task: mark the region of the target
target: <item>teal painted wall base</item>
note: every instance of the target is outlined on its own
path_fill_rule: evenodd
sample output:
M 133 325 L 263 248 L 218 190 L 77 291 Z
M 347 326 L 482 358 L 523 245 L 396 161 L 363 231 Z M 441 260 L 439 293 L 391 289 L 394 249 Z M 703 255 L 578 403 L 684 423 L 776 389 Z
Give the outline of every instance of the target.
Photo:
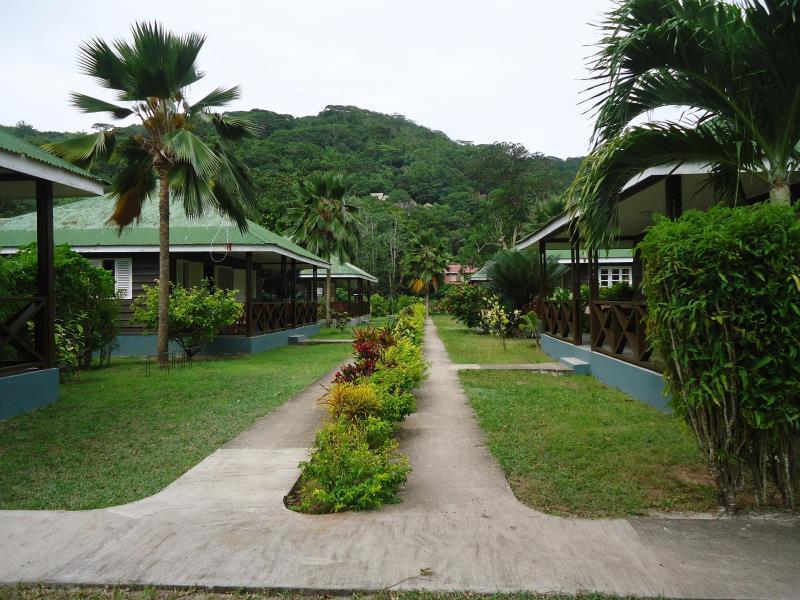
M 227 335 L 217 336 L 212 342 L 201 354 L 208 355 L 255 354 L 282 346 L 287 345 L 289 336 L 298 334 L 309 336 L 317 335 L 320 331 L 319 323 L 296 328 L 252 337 Z M 156 335 L 120 335 L 117 339 L 118 346 L 113 353 L 119 356 L 143 356 L 156 354 Z M 170 341 L 169 351 L 181 352 L 180 346 Z
M 576 346 L 567 342 L 542 334 L 541 339 L 542 350 L 550 356 L 559 359 L 566 357 L 573 357 L 590 364 L 591 374 L 598 379 L 611 386 L 620 390 L 636 399 L 665 412 L 672 412 L 668 405 L 670 397 L 664 394 L 665 387 L 663 378 L 660 374 L 593 351 L 587 346 Z
M 7 418 L 23 412 L 28 412 L 56 401 L 59 396 L 59 372 L 56 368 L 28 372 L 0 377 L 0 418 Z

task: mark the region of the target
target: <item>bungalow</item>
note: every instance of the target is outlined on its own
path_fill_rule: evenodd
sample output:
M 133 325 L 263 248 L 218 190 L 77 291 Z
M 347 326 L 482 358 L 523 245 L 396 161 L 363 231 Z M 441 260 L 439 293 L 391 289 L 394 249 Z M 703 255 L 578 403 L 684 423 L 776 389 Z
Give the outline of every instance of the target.
M 260 352 L 286 343 L 289 336 L 298 333 L 310 335 L 318 332 L 317 306 L 314 295 L 316 270 L 328 268 L 329 263 L 281 236 L 249 221 L 249 230 L 242 233 L 230 219 L 210 211 L 201 218 L 187 218 L 182 206 L 176 202 L 171 209 L 170 242 L 170 278 L 173 283 L 190 286 L 200 283 L 204 278 L 225 289 L 234 289 L 245 306 L 244 316 L 215 339 L 205 352 L 215 354 L 247 354 Z M 117 353 L 124 355 L 155 354 L 156 336 L 144 332 L 142 326 L 131 319 L 131 304 L 145 285 L 153 285 L 158 275 L 158 211 L 156 202 L 145 203 L 139 224 L 127 228 L 120 233 L 106 222 L 114 206 L 108 197 L 98 196 L 57 207 L 53 210 L 53 233 L 56 244 L 67 244 L 95 264 L 113 272 L 121 305 Z M 36 239 L 36 214 L 27 214 L 0 221 L 0 253 L 7 254 Z M 307 267 L 312 277 L 303 279 L 299 273 Z
M 444 284 L 460 284 L 469 281 L 470 276 L 479 270 L 475 267 L 455 263 L 453 264 L 448 264 L 445 269 L 444 276 Z
M 590 252 L 581 251 L 582 241 L 573 235 L 572 221 L 565 215 L 552 220 L 523 240 L 525 247 L 538 245 L 541 269 L 547 256 L 554 250 L 569 256 L 570 271 L 579 275 L 569 277 L 567 285 L 573 294 L 570 300 L 548 299 L 548 290 L 544 290 L 541 306 L 542 334 L 542 349 L 551 356 L 579 366 L 605 382 L 643 401 L 662 409 L 666 408 L 661 364 L 647 343 L 645 329 L 646 301 L 639 293 L 631 300 L 600 299 L 599 286 L 628 279 L 635 287 L 642 281 L 642 265 L 633 249 L 642 238 L 657 213 L 675 219 L 688 209 L 707 210 L 715 203 L 712 186 L 708 185 L 709 168 L 695 163 L 649 168 L 627 184 L 617 207 L 619 234 L 613 249 Z M 766 198 L 766 186 L 744 174 L 741 181 L 747 203 Z M 589 299 L 581 300 L 580 284 L 589 282 Z M 623 251 L 631 257 L 629 263 L 620 262 Z
M 0 297 L 0 419 L 48 404 L 58 399 L 59 376 L 55 361 L 54 315 L 56 298 L 54 286 L 53 198 L 77 197 L 103 193 L 103 180 L 0 129 L 0 202 L 12 200 L 36 199 L 36 212 L 29 216 L 28 241 L 37 241 L 38 264 L 37 293 L 32 297 Z M 27 335 L 27 323 L 34 321 L 34 338 L 32 344 Z
M 331 311 L 346 312 L 354 322 L 369 321 L 370 315 L 371 285 L 379 281 L 376 277 L 349 262 L 343 261 L 336 257 L 331 257 L 330 261 L 332 294 Z M 324 302 L 325 292 L 325 272 L 319 273 L 315 284 L 314 297 L 321 298 L 320 303 Z M 304 269 L 300 276 L 302 280 L 309 281 L 315 277 L 312 269 Z M 345 300 L 338 300 L 343 294 Z

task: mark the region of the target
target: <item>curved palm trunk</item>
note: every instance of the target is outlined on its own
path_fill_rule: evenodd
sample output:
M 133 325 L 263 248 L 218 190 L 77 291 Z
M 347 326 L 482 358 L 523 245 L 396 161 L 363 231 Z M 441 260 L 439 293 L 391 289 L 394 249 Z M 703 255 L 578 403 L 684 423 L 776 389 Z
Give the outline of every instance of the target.
M 331 314 L 331 284 L 332 280 L 331 275 L 331 271 L 329 268 L 326 272 L 326 292 L 325 296 L 326 300 L 325 308 L 326 320 L 326 327 L 330 328 L 332 323 Z
M 169 332 L 168 327 L 170 276 L 169 241 L 169 188 L 168 173 L 166 167 L 159 167 L 158 172 L 160 185 L 159 196 L 159 285 L 157 354 L 160 365 L 165 366 L 168 361 L 168 352 Z

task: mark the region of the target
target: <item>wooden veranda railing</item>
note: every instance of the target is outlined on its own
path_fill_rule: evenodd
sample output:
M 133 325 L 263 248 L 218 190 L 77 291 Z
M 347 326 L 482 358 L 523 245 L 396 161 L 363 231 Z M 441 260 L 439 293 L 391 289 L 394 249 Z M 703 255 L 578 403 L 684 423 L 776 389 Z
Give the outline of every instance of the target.
M 20 371 L 43 368 L 46 362 L 42 352 L 38 349 L 33 335 L 29 330 L 28 323 L 34 320 L 46 308 L 46 299 L 42 297 L 0 297 L 0 376 Z
M 573 301 L 571 300 L 543 300 L 540 305 L 542 328 L 543 332 L 573 343 L 582 343 L 582 334 L 580 324 L 580 313 L 576 312 Z
M 368 315 L 370 311 L 369 303 L 365 300 L 355 300 L 350 302 L 336 301 L 331 303 L 331 310 L 340 312 L 345 311 L 352 317 L 356 317 Z
M 233 325 L 228 328 L 224 333 L 231 335 L 258 335 L 316 323 L 317 321 L 316 306 L 315 302 L 258 302 L 254 301 L 246 305 L 245 314 Z
M 591 325 L 591 344 L 592 350 L 650 369 L 659 370 L 657 365 L 651 361 L 652 351 L 646 339 L 646 323 L 647 307 L 645 302 L 640 300 L 612 301 L 598 300 L 592 302 L 590 311 Z

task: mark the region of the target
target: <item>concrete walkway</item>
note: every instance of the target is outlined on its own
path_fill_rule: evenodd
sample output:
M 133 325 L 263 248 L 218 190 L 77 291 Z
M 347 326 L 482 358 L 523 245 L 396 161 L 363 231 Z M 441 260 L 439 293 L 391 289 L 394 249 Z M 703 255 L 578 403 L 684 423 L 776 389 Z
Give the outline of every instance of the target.
M 284 508 L 282 498 L 298 477 L 297 462 L 305 457 L 320 415 L 314 401 L 321 391 L 314 385 L 215 453 L 155 496 L 125 506 L 82 512 L 42 511 L 0 511 L 0 581 L 66 583 L 288 588 L 332 591 L 394 589 L 567 592 L 593 591 L 651 596 L 710 598 L 796 598 L 800 589 L 800 527 L 796 521 L 639 519 L 631 520 L 585 520 L 550 517 L 526 508 L 515 499 L 503 475 L 484 445 L 484 438 L 437 334 L 429 323 L 425 351 L 432 364 L 430 377 L 419 391 L 419 412 L 409 417 L 402 431 L 402 445 L 413 467 L 402 503 L 372 512 L 317 516 L 296 514 Z

